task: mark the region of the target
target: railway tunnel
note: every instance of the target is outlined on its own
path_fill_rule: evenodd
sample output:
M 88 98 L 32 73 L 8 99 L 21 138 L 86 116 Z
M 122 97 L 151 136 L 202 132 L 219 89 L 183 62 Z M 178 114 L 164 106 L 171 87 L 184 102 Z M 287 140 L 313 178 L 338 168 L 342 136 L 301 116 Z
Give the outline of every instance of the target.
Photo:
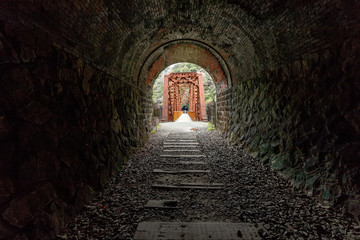
M 52 236 L 60 231 L 91 198 L 95 192 L 101 191 L 108 180 L 147 139 L 152 129 L 151 89 L 158 74 L 167 67 L 178 62 L 196 63 L 210 73 L 215 82 L 217 90 L 217 127 L 229 141 L 245 149 L 255 158 L 270 166 L 294 185 L 323 205 L 345 207 L 355 218 L 359 216 L 360 153 L 360 89 L 359 0 L 344 1 L 326 0 L 304 1 L 270 0 L 264 1 L 198 1 L 194 0 L 174 1 L 114 1 L 110 0 L 66 1 L 5 1 L 0 2 L 0 69 L 1 74 L 0 101 L 0 147 L 1 151 L 0 176 L 0 238 Z

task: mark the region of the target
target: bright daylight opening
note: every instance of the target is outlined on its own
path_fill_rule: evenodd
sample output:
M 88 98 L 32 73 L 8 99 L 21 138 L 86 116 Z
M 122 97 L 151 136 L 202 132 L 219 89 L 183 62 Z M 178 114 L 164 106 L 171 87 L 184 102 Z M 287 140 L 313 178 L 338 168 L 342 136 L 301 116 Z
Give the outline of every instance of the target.
M 213 79 L 207 71 L 201 67 L 192 63 L 185 62 L 174 64 L 168 67 L 161 72 L 155 81 L 153 86 L 152 97 L 154 113 L 154 117 L 159 118 L 158 121 L 175 121 L 184 113 L 189 115 L 192 120 L 199 121 L 208 121 L 211 117 L 204 111 L 211 113 L 213 108 L 216 106 L 216 88 Z M 201 90 L 198 94 L 199 99 L 199 104 L 194 100 L 194 96 L 197 97 L 197 89 L 191 86 L 184 78 L 193 76 L 201 76 Z M 182 79 L 180 84 L 175 87 L 173 82 L 167 83 L 166 89 L 169 89 L 169 102 L 167 101 L 163 104 L 164 94 L 164 80 L 171 73 L 173 78 L 177 76 L 178 80 Z M 192 74 L 180 75 L 175 73 L 190 73 Z M 165 117 L 163 111 L 170 112 Z M 173 99 L 177 103 L 174 105 Z M 177 90 L 174 92 L 174 88 Z M 204 100 L 200 100 L 201 97 Z
M 182 62 L 183 63 L 178 63 L 171 65 L 163 70 L 159 75 L 155 81 L 153 86 L 152 97 L 153 104 L 162 105 L 163 99 L 164 78 L 165 74 L 173 73 L 188 72 L 197 72 L 202 73 L 203 77 L 203 81 L 205 98 L 206 105 L 212 101 L 216 101 L 216 88 L 213 80 L 210 74 L 204 69 L 198 65 L 192 63 Z

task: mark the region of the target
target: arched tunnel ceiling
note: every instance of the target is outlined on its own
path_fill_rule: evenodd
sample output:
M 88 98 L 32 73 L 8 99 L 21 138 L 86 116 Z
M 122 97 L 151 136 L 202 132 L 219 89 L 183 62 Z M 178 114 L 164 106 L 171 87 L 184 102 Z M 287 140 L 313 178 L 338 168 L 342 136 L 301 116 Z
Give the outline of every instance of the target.
M 327 14 L 318 14 L 332 1 L 294 1 L 278 0 L 258 1 L 236 0 L 220 1 L 197 1 L 193 0 L 175 1 L 144 1 L 140 0 L 128 1 L 102 0 L 74 1 L 43 1 L 39 4 L 6 0 L 1 3 L 2 7 L 15 11 L 20 8 L 23 12 L 18 17 L 29 21 L 29 25 L 44 28 L 54 39 L 54 43 L 86 57 L 94 64 L 110 72 L 133 85 L 137 84 L 139 71 L 151 53 L 156 49 L 168 42 L 184 39 L 190 39 L 204 43 L 216 51 L 226 63 L 230 70 L 234 82 L 254 77 L 261 71 L 278 66 L 285 62 L 289 62 L 311 51 L 315 51 L 327 41 L 334 33 L 328 34 L 327 26 L 331 26 L 337 19 L 326 18 Z M 307 19 L 299 24 L 298 19 Z M 337 3 L 340 10 L 343 3 Z M 319 33 L 317 26 L 322 26 Z

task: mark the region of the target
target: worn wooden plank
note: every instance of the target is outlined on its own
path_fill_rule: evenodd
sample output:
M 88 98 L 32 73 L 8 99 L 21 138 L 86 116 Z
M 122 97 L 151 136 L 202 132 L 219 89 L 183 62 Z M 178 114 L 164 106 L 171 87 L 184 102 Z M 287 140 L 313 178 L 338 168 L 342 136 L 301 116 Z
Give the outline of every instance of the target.
M 164 148 L 196 148 L 199 146 L 197 145 L 192 146 L 188 145 L 190 146 L 182 145 L 164 145 Z
M 171 152 L 201 152 L 200 150 L 196 149 L 182 149 L 176 150 L 172 149 L 168 150 L 170 149 L 165 149 L 162 151 Z
M 154 168 L 153 173 L 171 174 L 179 174 L 196 173 L 210 173 L 210 170 L 165 170 L 159 169 L 155 169 Z
M 154 208 L 171 209 L 177 209 L 178 207 L 178 201 L 176 200 L 149 200 L 146 205 L 145 207 L 148 208 Z
M 161 161 L 161 164 L 174 165 L 205 165 L 205 162 L 203 161 L 185 161 L 171 162 L 167 162 Z
M 179 185 L 184 186 L 224 186 L 224 184 L 218 183 L 197 183 L 181 182 L 183 183 L 179 183 Z
M 203 165 L 206 163 L 203 161 L 180 161 L 177 163 L 182 164 L 189 164 L 192 165 L 190 164 L 199 165 Z
M 263 225 L 254 223 L 236 223 L 214 222 L 141 222 L 138 226 L 133 240 L 177 240 L 190 239 L 203 240 L 208 239 L 227 240 L 231 240 L 240 239 L 238 240 L 250 239 L 257 240 L 262 239 L 258 233 L 260 229 L 264 230 Z
M 196 140 L 194 139 L 174 139 L 170 140 L 172 139 L 168 139 L 164 141 L 169 142 L 196 142 Z
M 184 142 L 165 142 L 162 144 L 167 145 L 176 145 L 174 144 L 179 145 L 186 145 L 184 146 L 193 145 L 199 145 L 199 143 L 197 142 L 190 142 L 192 143 Z
M 171 135 L 167 136 L 167 139 L 197 139 L 197 137 L 192 133 L 185 135 Z
M 206 155 L 160 155 L 160 157 L 176 158 L 197 158 L 206 157 Z
M 166 137 L 164 141 L 170 140 L 179 141 L 177 140 L 189 141 L 187 140 L 192 141 L 197 141 L 197 138 L 193 137 L 168 137 L 167 139 Z
M 225 188 L 222 186 L 199 186 L 181 185 L 169 185 L 157 184 L 153 184 L 152 187 L 154 188 L 171 189 L 191 189 L 208 190 L 220 190 Z
M 167 138 L 167 139 L 163 141 L 197 141 L 197 139 L 195 138 Z

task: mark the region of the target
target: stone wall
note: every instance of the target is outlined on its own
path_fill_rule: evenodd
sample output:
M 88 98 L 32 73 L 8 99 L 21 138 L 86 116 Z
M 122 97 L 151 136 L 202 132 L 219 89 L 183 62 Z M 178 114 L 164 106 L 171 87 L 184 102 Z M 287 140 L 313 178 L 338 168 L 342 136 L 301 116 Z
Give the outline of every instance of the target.
M 58 232 L 91 197 L 94 192 L 99 191 L 113 173 L 118 171 L 134 149 L 146 139 L 146 133 L 150 130 L 151 104 L 144 93 L 135 87 L 123 82 L 95 66 L 71 54 L 67 53 L 43 32 L 27 31 L 3 24 L 0 33 L 0 74 L 1 78 L 0 99 L 0 151 L 2 155 L 0 163 L 0 239 L 16 237 L 23 239 L 46 239 Z
M 206 109 L 207 117 L 209 122 L 216 126 L 216 100 L 215 102 L 214 100 L 206 104 Z
M 229 88 L 225 90 L 224 89 L 221 93 L 217 93 L 217 122 L 216 126 L 222 131 L 226 134 L 229 130 L 231 118 L 232 96 L 232 90 L 233 89 Z
M 253 156 L 268 164 L 274 169 L 280 171 L 283 176 L 291 181 L 294 186 L 301 188 L 309 195 L 315 197 L 324 204 L 347 204 L 360 193 L 360 166 L 358 162 L 360 155 L 360 87 L 359 74 L 360 60 L 355 57 L 360 55 L 360 45 L 355 39 L 318 53 L 310 54 L 296 61 L 275 70 L 262 73 L 260 77 L 241 82 L 232 88 L 233 110 L 231 116 L 232 120 L 228 137 L 249 150 Z
M 152 104 L 152 115 L 151 126 L 153 130 L 157 130 L 157 126 L 161 121 L 162 106 L 159 104 Z

